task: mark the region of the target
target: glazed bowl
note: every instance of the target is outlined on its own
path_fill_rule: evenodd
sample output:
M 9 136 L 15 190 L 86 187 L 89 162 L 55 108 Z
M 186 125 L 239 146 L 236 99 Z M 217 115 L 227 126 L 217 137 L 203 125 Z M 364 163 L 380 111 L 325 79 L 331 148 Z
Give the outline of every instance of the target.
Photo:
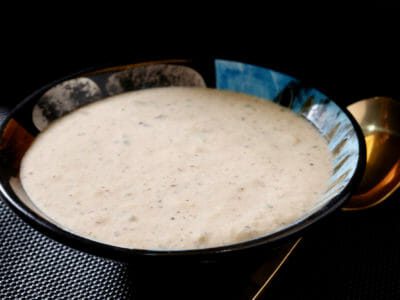
M 318 90 L 304 85 L 298 80 L 290 76 L 265 68 L 239 62 L 216 59 L 199 62 L 182 60 L 155 61 L 100 69 L 83 72 L 61 79 L 38 90 L 29 96 L 10 112 L 2 122 L 0 129 L 0 192 L 2 197 L 17 214 L 36 229 L 56 240 L 74 248 L 100 256 L 117 260 L 130 261 L 140 258 L 184 259 L 184 258 L 205 260 L 272 248 L 281 243 L 297 236 L 305 230 L 340 207 L 350 196 L 357 185 L 364 170 L 365 162 L 365 150 L 364 139 L 360 129 L 350 114 Z M 333 173 L 329 180 L 328 187 L 319 204 L 298 220 L 267 235 L 247 241 L 219 247 L 202 249 L 167 251 L 133 249 L 123 248 L 105 244 L 74 234 L 53 221 L 36 207 L 23 190 L 19 178 L 19 170 L 21 159 L 37 134 L 44 130 L 53 121 L 86 104 L 129 91 L 163 86 L 187 86 L 210 87 L 253 95 L 289 108 L 312 123 L 327 142 L 333 158 Z

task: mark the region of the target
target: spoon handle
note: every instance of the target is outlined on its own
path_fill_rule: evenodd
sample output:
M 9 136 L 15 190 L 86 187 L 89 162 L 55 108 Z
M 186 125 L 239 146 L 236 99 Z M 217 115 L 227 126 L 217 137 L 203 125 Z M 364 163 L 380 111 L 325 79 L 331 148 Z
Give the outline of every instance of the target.
M 259 267 L 253 276 L 253 280 L 255 284 L 259 287 L 256 291 L 251 298 L 252 300 L 263 299 L 263 296 L 265 296 L 265 291 L 274 277 L 289 258 L 301 242 L 302 238 L 301 237 L 293 241 L 288 242 L 276 255 L 275 257 L 267 261 L 261 265 Z

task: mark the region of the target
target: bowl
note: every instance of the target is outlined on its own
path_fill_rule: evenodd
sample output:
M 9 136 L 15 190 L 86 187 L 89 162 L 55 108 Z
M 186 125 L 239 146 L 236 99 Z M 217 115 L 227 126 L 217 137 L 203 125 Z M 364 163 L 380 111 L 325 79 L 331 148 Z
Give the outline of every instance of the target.
M 29 224 L 41 232 L 58 241 L 74 248 L 99 256 L 127 262 L 145 258 L 166 260 L 179 259 L 207 260 L 225 257 L 230 257 L 254 251 L 266 251 L 280 245 L 281 243 L 294 238 L 337 209 L 349 198 L 359 182 L 365 166 L 365 148 L 364 139 L 359 127 L 348 111 L 340 106 L 316 89 L 305 85 L 299 80 L 288 75 L 265 68 L 240 62 L 217 59 L 203 61 L 177 60 L 153 61 L 98 69 L 78 73 L 61 79 L 43 87 L 29 96 L 13 109 L 2 122 L 0 129 L 0 194 L 12 209 Z M 18 175 L 21 159 L 38 133 L 44 130 L 53 121 L 86 104 L 129 91 L 164 86 L 205 86 L 249 94 L 268 100 L 289 108 L 312 123 L 326 140 L 333 157 L 333 173 L 329 181 L 329 187 L 323 195 L 321 202 L 304 216 L 293 223 L 272 233 L 252 240 L 224 246 L 203 249 L 164 251 L 133 249 L 123 248 L 105 244 L 82 237 L 70 232 L 54 222 L 39 210 L 31 201 L 22 188 Z

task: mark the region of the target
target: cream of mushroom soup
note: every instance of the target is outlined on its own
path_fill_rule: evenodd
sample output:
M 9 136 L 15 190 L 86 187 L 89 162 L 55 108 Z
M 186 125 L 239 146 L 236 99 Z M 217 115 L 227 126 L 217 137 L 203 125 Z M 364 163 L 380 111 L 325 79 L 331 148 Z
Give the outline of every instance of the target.
M 129 92 L 87 105 L 57 120 L 38 136 L 23 158 L 20 171 L 20 178 L 25 191 L 36 206 L 63 228 L 90 239 L 126 248 L 163 250 L 199 249 L 237 243 L 269 234 L 300 219 L 318 205 L 332 171 L 331 156 L 326 142 L 309 122 L 277 104 L 244 94 L 205 88 L 168 87 Z

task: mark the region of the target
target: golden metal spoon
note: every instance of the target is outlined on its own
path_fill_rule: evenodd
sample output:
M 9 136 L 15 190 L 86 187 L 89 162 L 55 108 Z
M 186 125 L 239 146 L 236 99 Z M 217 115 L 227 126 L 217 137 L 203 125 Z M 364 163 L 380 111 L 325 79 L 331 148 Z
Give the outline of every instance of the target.
M 342 209 L 345 211 L 352 211 L 366 209 L 382 203 L 386 199 L 400 187 L 400 103 L 386 97 L 376 97 L 365 99 L 352 104 L 347 107 L 362 129 L 366 143 L 367 165 L 361 183 L 350 199 Z M 263 295 L 270 282 L 293 252 L 300 242 L 302 238 L 289 243 L 281 249 L 276 257 L 270 260 L 260 267 L 254 280 L 260 287 L 251 299 L 259 299 Z
M 400 103 L 386 97 L 376 97 L 362 100 L 348 106 L 348 109 L 357 121 L 362 129 L 366 143 L 367 165 L 361 182 L 358 188 L 350 199 L 343 208 L 345 211 L 365 209 L 376 205 L 382 202 L 390 196 L 396 189 L 400 187 Z

